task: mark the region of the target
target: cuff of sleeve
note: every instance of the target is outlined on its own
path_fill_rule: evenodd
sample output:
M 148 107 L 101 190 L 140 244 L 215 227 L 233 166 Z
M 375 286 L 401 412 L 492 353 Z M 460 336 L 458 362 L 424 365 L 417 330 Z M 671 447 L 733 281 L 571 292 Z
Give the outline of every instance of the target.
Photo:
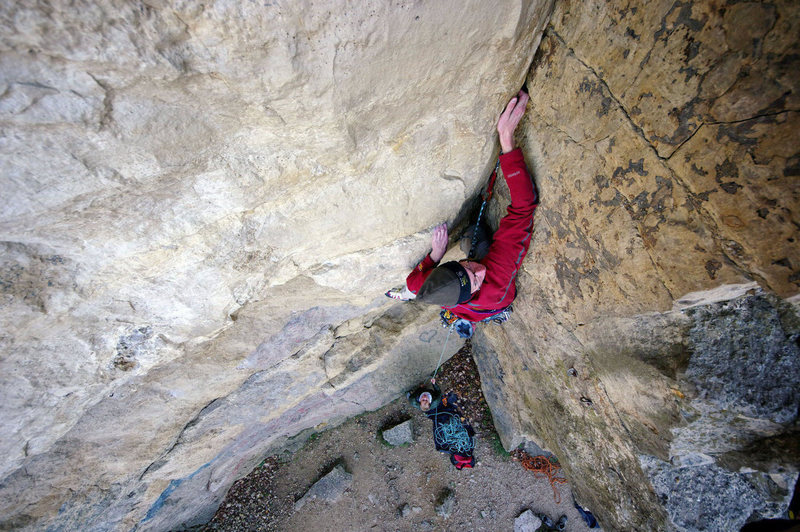
M 518 147 L 513 150 L 507 153 L 501 153 L 499 157 L 501 162 L 501 164 L 506 163 L 520 161 L 524 161 L 521 148 Z

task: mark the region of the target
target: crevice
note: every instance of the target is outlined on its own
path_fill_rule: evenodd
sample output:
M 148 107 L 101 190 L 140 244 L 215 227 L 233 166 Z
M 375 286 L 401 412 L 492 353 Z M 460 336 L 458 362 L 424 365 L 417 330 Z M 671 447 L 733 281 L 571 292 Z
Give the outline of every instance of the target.
M 60 92 L 57 88 L 37 82 L 14 82 L 18 85 L 27 86 L 47 90 L 51 90 L 57 93 Z
M 772 117 L 787 113 L 800 112 L 800 109 L 786 109 L 784 110 L 778 111 L 770 113 L 766 113 L 755 115 L 751 117 L 747 118 L 730 121 L 722 121 L 706 122 L 706 124 L 711 125 L 725 125 L 736 124 L 758 119 Z
M 442 179 L 446 181 L 456 181 L 461 183 L 462 186 L 466 191 L 467 185 L 462 177 L 445 173 L 442 174 Z
M 642 128 L 635 123 L 626 109 L 612 91 L 605 80 L 597 73 L 595 69 L 586 63 L 575 53 L 574 49 L 567 45 L 563 38 L 551 26 L 548 30 L 559 42 L 563 46 L 568 50 L 569 54 L 573 57 L 583 66 L 592 73 L 592 74 L 605 89 L 614 102 L 615 102 L 629 124 L 632 128 L 640 137 L 650 149 L 657 158 L 661 160 L 666 160 L 666 158 L 660 155 L 654 145 L 646 137 Z
M 100 118 L 99 125 L 99 130 L 101 131 L 108 128 L 112 120 L 113 108 L 113 89 L 110 85 L 94 76 L 91 72 L 86 73 L 104 90 L 103 105 L 103 111 Z
M 711 122 L 701 123 L 691 135 L 686 139 L 667 157 L 661 156 L 655 147 L 645 136 L 642 128 L 635 124 L 625 108 L 613 93 L 608 85 L 599 75 L 594 68 L 584 62 L 554 29 L 551 27 L 547 30 L 568 50 L 569 54 L 588 70 L 603 86 L 621 111 L 632 128 L 658 160 L 662 161 L 664 168 L 669 174 L 672 180 L 681 187 L 687 196 L 692 202 L 698 214 L 711 232 L 720 252 L 739 272 L 743 277 L 750 277 L 748 270 L 730 256 L 725 248 L 724 239 L 718 236 L 720 234 L 719 229 L 712 216 L 702 207 L 702 203 L 687 184 L 678 176 L 669 164 L 669 160 L 678 150 L 684 144 L 695 135 L 703 125 L 711 125 L 731 123 L 737 123 L 796 111 L 792 109 L 758 115 L 750 118 L 728 122 Z M 652 255 L 647 251 L 649 257 L 656 271 L 661 271 Z M 662 284 L 672 298 L 671 293 L 662 280 Z
M 360 403 L 345 398 L 341 398 L 341 400 L 349 403 L 354 404 L 360 407 L 361 408 L 365 408 L 366 410 L 366 407 Z
M 696 135 L 705 124 L 706 123 L 701 123 L 698 127 L 671 152 L 669 156 L 667 156 L 664 160 L 668 161 L 689 141 Z
M 198 423 L 202 417 L 207 413 L 214 410 L 219 406 L 219 402 L 222 398 L 218 397 L 206 404 L 192 419 L 188 421 L 180 431 L 170 447 L 155 460 L 150 464 L 147 467 L 140 476 L 138 480 L 142 481 L 146 474 L 152 470 L 155 470 L 161 467 L 164 463 L 166 458 L 181 442 L 181 438 L 186 431 Z

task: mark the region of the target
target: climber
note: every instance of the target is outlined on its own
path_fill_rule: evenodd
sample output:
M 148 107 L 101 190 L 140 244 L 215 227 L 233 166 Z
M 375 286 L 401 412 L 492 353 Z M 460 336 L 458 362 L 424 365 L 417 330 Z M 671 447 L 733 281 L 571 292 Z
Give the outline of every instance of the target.
M 433 431 L 435 447 L 437 451 L 448 453 L 452 464 L 458 469 L 474 467 L 474 430 L 464 419 L 456 408 L 457 396 L 453 391 L 442 397 L 440 388 L 436 385 L 435 378 L 431 378 L 431 387 L 421 386 L 406 395 L 411 405 L 422 410 L 425 415 L 433 421 Z
M 485 256 L 479 260 L 453 261 L 438 265 L 445 253 L 448 241 L 447 225 L 443 223 L 435 228 L 432 237 L 432 250 L 407 277 L 405 289 L 387 291 L 386 296 L 400 300 L 412 300 L 443 306 L 442 318 L 447 325 L 454 325 L 462 337 L 472 336 L 472 323 L 484 321 L 505 321 L 510 311 L 510 305 L 516 296 L 515 277 L 530 245 L 534 211 L 538 204 L 538 196 L 520 149 L 514 146 L 514 133 L 524 113 L 529 96 L 522 90 L 508 104 L 498 120 L 497 126 L 502 152 L 499 158 L 499 164 L 511 194 L 511 203 L 506 216 L 502 219 Z
M 409 402 L 412 406 L 426 412 L 431 408 L 436 408 L 440 404 L 442 395 L 440 389 L 436 384 L 435 378 L 430 379 L 431 386 L 429 387 L 425 385 L 420 386 L 416 389 L 406 394 Z

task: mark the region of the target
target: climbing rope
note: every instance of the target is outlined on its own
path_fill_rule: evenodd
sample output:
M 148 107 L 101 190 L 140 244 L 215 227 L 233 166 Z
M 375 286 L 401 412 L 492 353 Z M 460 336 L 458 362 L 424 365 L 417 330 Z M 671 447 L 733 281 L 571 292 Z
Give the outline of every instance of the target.
M 437 364 L 437 366 L 432 377 L 432 379 L 434 379 L 441 365 L 442 359 L 448 343 L 450 335 L 451 334 L 453 329 L 453 325 L 451 325 L 448 329 L 448 333 L 444 346 L 440 355 L 440 358 Z
M 515 459 L 519 461 L 523 468 L 532 472 L 537 475 L 543 475 L 550 483 L 553 490 L 555 503 L 560 505 L 561 497 L 555 485 L 567 483 L 567 479 L 561 476 L 560 477 L 561 469 L 556 459 L 551 460 L 544 456 L 531 456 L 523 450 L 516 450 L 511 453 Z
M 483 195 L 483 200 L 479 212 L 477 220 L 474 227 L 468 259 L 473 259 L 475 256 L 478 232 L 483 213 L 487 204 L 492 197 L 494 184 L 497 177 L 497 172 L 500 167 L 500 161 L 498 157 L 494 170 L 491 175 L 485 191 Z
M 434 438 L 438 447 L 442 447 L 453 453 L 457 453 L 463 455 L 469 455 L 474 448 L 474 441 L 458 417 L 448 412 L 441 413 L 437 412 L 433 416 L 438 417 L 445 414 L 449 416 L 449 421 L 436 423 L 436 427 L 434 431 Z

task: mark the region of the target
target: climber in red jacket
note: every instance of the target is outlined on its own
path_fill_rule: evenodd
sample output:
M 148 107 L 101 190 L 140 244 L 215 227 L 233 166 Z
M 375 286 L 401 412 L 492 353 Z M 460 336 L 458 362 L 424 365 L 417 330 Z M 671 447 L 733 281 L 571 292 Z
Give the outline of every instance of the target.
M 499 118 L 497 126 L 502 152 L 500 156 L 500 168 L 510 191 L 511 203 L 494 236 L 486 255 L 478 261 L 465 260 L 437 265 L 445 253 L 448 241 L 446 223 L 435 227 L 432 239 L 432 250 L 407 277 L 405 289 L 387 292 L 387 296 L 403 300 L 415 299 L 422 302 L 441 305 L 444 309 L 443 318 L 451 324 L 459 319 L 472 323 L 496 318 L 507 309 L 516 296 L 515 278 L 529 247 L 532 233 L 534 211 L 538 204 L 538 196 L 520 149 L 514 147 L 514 132 L 524 113 L 529 96 L 521 90 L 509 103 Z

